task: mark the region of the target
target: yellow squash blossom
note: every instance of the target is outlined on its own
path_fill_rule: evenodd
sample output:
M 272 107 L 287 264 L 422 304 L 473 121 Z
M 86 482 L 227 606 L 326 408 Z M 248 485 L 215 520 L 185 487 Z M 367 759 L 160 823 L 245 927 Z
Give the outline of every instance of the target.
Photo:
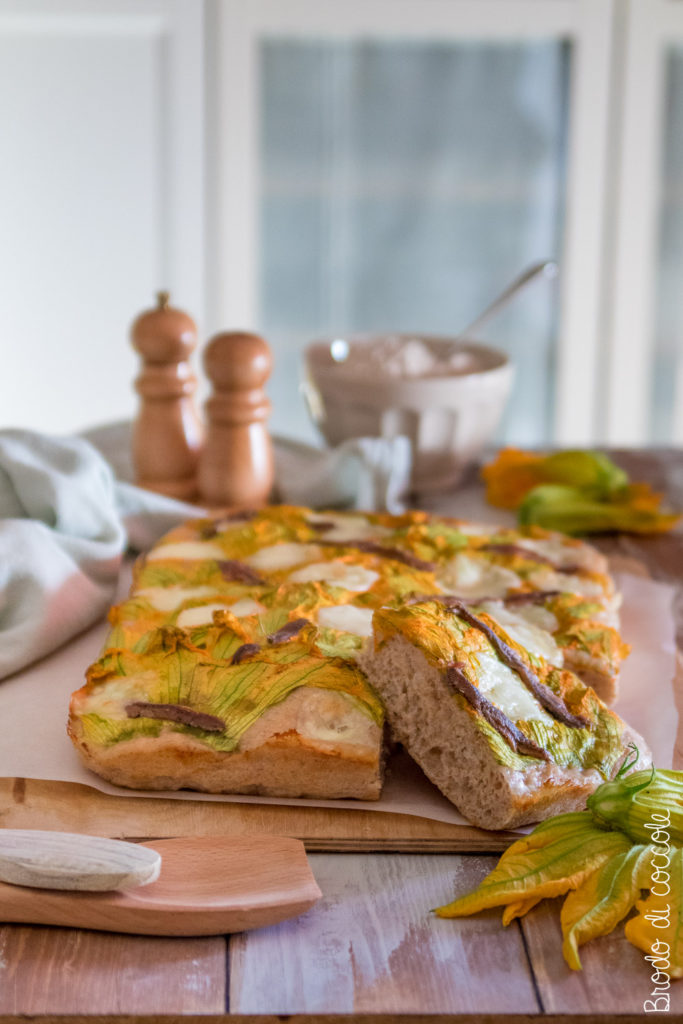
M 683 853 L 680 827 L 683 772 L 653 770 L 626 776 L 635 759 L 630 757 L 613 782 L 602 784 L 588 802 L 589 810 L 553 816 L 511 845 L 476 890 L 434 910 L 440 918 L 458 918 L 497 906 L 503 907 L 503 925 L 525 914 L 543 899 L 566 895 L 561 912 L 564 958 L 572 969 L 580 969 L 579 947 L 593 938 L 607 934 L 635 908 L 639 913 L 626 922 L 625 938 L 648 954 L 665 949 L 668 956 L 662 957 L 658 968 L 673 978 L 683 977 Z
M 435 911 L 439 917 L 463 917 L 491 907 L 513 905 L 516 911 L 508 917 L 521 916 L 520 911 L 526 912 L 529 903 L 566 894 L 571 889 L 576 889 L 590 876 L 609 861 L 629 850 L 632 844 L 624 835 L 597 828 L 590 814 L 579 813 L 550 818 L 551 827 L 545 829 L 541 826 L 527 837 L 514 843 L 502 856 L 497 866 L 473 893 L 466 895 Z M 544 841 L 530 843 L 531 838 Z
M 541 468 L 543 457 L 532 453 L 509 447 L 501 450 L 495 460 L 482 468 L 481 475 L 486 484 L 486 497 L 488 502 L 497 507 L 512 509 L 518 508 L 525 495 L 534 487 L 544 481 Z
M 584 883 L 568 895 L 562 907 L 561 918 L 564 958 L 573 969 L 581 969 L 578 947 L 593 938 L 608 934 L 629 912 L 636 903 L 642 886 L 647 884 L 649 860 L 649 848 L 644 846 L 633 846 L 606 862 L 586 877 Z
M 582 450 L 568 450 L 545 456 L 512 448 L 504 448 L 494 461 L 481 469 L 488 502 L 498 507 L 517 510 L 520 525 L 535 525 L 571 534 L 578 534 L 616 531 L 648 534 L 668 531 L 679 521 L 680 516 L 660 512 L 662 498 L 645 483 L 630 483 L 627 474 L 602 453 Z

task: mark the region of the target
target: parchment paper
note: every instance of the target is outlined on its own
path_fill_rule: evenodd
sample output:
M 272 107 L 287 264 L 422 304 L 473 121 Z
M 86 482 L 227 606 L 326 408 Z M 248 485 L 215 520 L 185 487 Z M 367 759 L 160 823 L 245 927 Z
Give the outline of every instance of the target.
M 40 662 L 0 683 L 0 719 L 1 725 L 0 776 L 82 783 L 109 795 L 163 797 L 179 800 L 203 800 L 360 809 L 410 814 L 448 823 L 463 824 L 467 823 L 404 753 L 389 764 L 390 771 L 381 800 L 374 802 L 347 800 L 303 800 L 231 795 L 213 795 L 194 792 L 144 793 L 112 786 L 83 767 L 64 730 L 70 693 L 81 686 L 86 668 L 98 656 L 108 626 L 103 622 Z M 621 695 L 614 709 L 647 739 L 658 767 L 671 767 L 678 720 L 673 689 L 675 666 L 675 630 L 671 608 L 673 588 L 645 578 L 623 575 L 617 581 L 624 595 L 622 614 L 622 634 L 633 649 L 622 670 Z

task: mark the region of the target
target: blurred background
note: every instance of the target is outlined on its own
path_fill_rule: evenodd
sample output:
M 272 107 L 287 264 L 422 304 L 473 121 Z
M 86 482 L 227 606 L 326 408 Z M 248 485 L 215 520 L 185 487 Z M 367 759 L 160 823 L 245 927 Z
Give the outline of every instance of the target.
M 315 437 L 299 391 L 301 349 L 314 338 L 375 330 L 455 334 L 531 262 L 552 257 L 561 266 L 557 281 L 537 280 L 478 336 L 510 353 L 518 378 L 498 439 L 519 444 L 683 444 L 683 0 L 0 0 L 0 321 L 2 325 L 1 424 L 62 433 L 135 414 L 138 361 L 127 340 L 131 321 L 163 287 L 198 321 L 202 342 L 218 329 L 246 328 L 264 333 L 274 351 L 272 430 L 305 441 Z

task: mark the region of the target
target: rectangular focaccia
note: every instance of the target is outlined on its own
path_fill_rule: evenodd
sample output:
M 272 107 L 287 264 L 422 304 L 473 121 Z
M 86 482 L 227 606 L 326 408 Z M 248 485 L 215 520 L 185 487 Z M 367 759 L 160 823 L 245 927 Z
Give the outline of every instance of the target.
M 373 614 L 382 609 L 408 607 L 422 595 L 457 596 L 467 604 L 477 602 L 531 658 L 543 658 L 559 670 L 566 660 L 577 664 L 576 651 L 589 649 L 587 667 L 605 687 L 613 689 L 624 650 L 615 627 L 616 596 L 602 557 L 586 544 L 538 530 L 509 531 L 413 512 L 402 515 L 320 512 L 280 505 L 242 516 L 195 520 L 170 532 L 136 564 L 130 597 L 110 611 L 111 628 L 100 657 L 88 670 L 86 684 L 71 697 L 69 735 L 89 768 L 116 784 L 141 789 L 179 789 L 287 796 L 378 798 L 382 782 L 385 706 L 358 659 L 373 637 Z M 616 761 L 622 740 L 614 738 L 603 763 L 607 771 Z

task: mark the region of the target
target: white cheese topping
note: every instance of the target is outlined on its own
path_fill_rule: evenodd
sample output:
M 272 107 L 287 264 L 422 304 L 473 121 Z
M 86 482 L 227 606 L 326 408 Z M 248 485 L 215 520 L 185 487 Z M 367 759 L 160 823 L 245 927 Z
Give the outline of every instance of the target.
M 226 558 L 225 551 L 215 543 L 198 541 L 186 541 L 180 542 L 163 544 L 152 549 L 147 555 L 147 560 L 177 559 L 192 560 L 222 560 Z
M 188 629 L 203 625 L 213 623 L 213 611 L 223 611 L 227 610 L 226 605 L 221 603 L 212 603 L 183 610 L 178 616 L 175 624 L 182 629 Z
M 499 708 L 513 722 L 521 720 L 537 720 L 550 723 L 552 720 L 532 694 L 528 691 L 515 672 L 501 662 L 492 652 L 479 652 L 471 658 L 476 663 L 478 686 L 480 692 Z
M 124 707 L 130 702 L 150 699 L 148 687 L 153 688 L 155 684 L 155 675 L 152 671 L 134 676 L 130 676 L 108 680 L 105 685 L 98 687 L 85 695 L 79 708 L 82 714 L 96 714 L 114 720 L 122 720 L 128 717 Z
M 296 731 L 302 735 L 315 740 L 332 743 L 351 743 L 371 746 L 377 727 L 371 719 L 361 713 L 349 698 L 342 693 L 316 691 L 316 699 L 305 699 L 301 701 L 296 721 Z
M 295 690 L 281 702 L 267 709 L 241 737 L 239 749 L 245 751 L 264 744 L 271 737 L 293 729 L 301 736 L 314 742 L 331 743 L 337 746 L 351 746 L 376 750 L 378 739 L 378 726 L 370 717 L 359 711 L 353 700 L 342 693 L 305 686 Z
M 328 529 L 321 531 L 321 537 L 327 541 L 334 541 L 342 543 L 346 541 L 357 540 L 364 540 L 382 537 L 390 535 L 392 531 L 380 525 L 373 524 L 363 515 L 311 513 L 308 517 L 308 521 L 313 524 L 320 523 L 330 523 L 335 524 Z
M 299 564 L 321 557 L 322 553 L 321 549 L 318 545 L 294 542 L 285 542 L 262 548 L 243 560 L 254 568 L 266 571 L 278 571 L 287 569 Z
M 339 560 L 333 560 L 328 562 L 314 563 L 296 571 L 289 576 L 290 582 L 310 582 L 317 581 L 326 582 L 332 585 L 342 587 L 347 590 L 357 592 L 368 591 L 379 578 L 379 574 L 360 565 L 348 564 Z
M 545 659 L 557 667 L 561 667 L 563 663 L 563 655 L 550 632 L 529 620 L 523 614 L 521 608 L 513 612 L 501 602 L 485 602 L 482 606 L 512 639 L 531 653 Z
M 618 594 L 611 598 L 607 605 L 597 612 L 591 613 L 591 620 L 605 625 L 612 628 L 619 630 L 620 624 L 619 608 L 622 601 L 622 595 Z
M 214 524 L 216 530 L 222 533 L 233 529 L 240 530 L 250 522 L 250 518 L 247 516 L 243 518 L 228 518 L 216 520 Z
M 558 537 L 541 539 L 527 538 L 519 538 L 514 542 L 516 546 L 526 548 L 550 560 L 559 568 L 577 566 L 590 569 L 595 562 L 595 554 L 582 544 L 573 544 Z
M 514 607 L 514 614 L 528 622 L 549 633 L 554 634 L 559 628 L 559 623 L 555 615 L 541 604 L 530 603 L 521 603 Z
M 543 567 L 530 574 L 528 578 L 535 588 L 543 590 L 554 590 L 576 594 L 589 598 L 604 598 L 605 594 L 603 587 L 599 582 L 582 576 L 556 572 L 552 569 Z
M 501 527 L 496 525 L 491 524 L 467 521 L 457 522 L 457 530 L 467 536 L 492 536 L 501 531 Z
M 143 588 L 135 593 L 134 597 L 144 597 L 156 609 L 160 611 L 172 611 L 188 600 L 204 598 L 216 593 L 216 589 L 208 586 L 191 587 L 171 586 L 169 587 L 155 587 Z
M 267 610 L 264 605 L 250 598 L 243 598 L 228 606 L 229 611 L 238 618 L 247 617 L 263 613 Z
M 179 628 L 186 629 L 213 623 L 213 613 L 217 611 L 228 611 L 239 618 L 262 613 L 266 610 L 264 606 L 249 598 L 244 598 L 230 605 L 223 603 L 212 603 L 183 610 L 179 615 L 175 623 Z
M 481 597 L 502 597 L 511 589 L 519 586 L 521 581 L 517 574 L 506 568 L 492 563 L 482 557 L 475 557 L 460 551 L 456 556 L 447 563 L 437 574 L 437 582 L 446 591 L 463 597 L 475 599 Z
M 364 637 L 372 636 L 372 627 L 373 609 L 363 608 L 352 605 L 339 605 L 320 609 L 317 619 L 318 625 L 324 628 L 330 628 Z

